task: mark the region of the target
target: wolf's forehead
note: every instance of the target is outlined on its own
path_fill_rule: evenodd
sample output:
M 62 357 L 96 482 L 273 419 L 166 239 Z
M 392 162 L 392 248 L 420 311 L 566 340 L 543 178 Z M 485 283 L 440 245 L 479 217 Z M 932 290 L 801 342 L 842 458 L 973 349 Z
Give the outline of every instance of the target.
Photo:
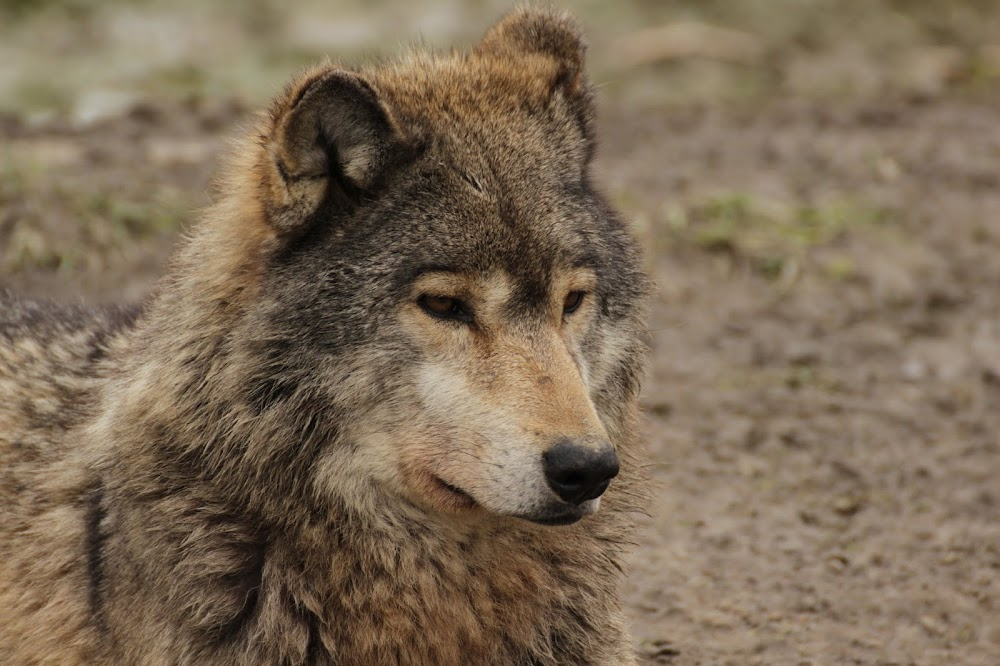
M 487 214 L 477 218 L 442 218 L 429 225 L 411 227 L 410 241 L 400 276 L 405 282 L 425 272 L 440 272 L 461 276 L 468 284 L 503 285 L 501 290 L 526 305 L 545 303 L 554 289 L 574 275 L 599 273 L 603 264 L 599 251 L 600 243 L 588 242 L 581 233 L 569 226 L 560 226 L 545 218 L 536 218 L 529 213 L 509 212 L 515 223 L 503 219 L 503 214 Z
M 583 138 L 566 108 L 553 106 L 551 81 L 558 73 L 555 65 L 550 59 L 525 57 L 517 63 L 472 57 L 416 55 L 409 62 L 374 72 L 375 84 L 384 96 L 390 112 L 397 121 L 403 134 L 412 134 L 419 140 L 463 139 L 479 150 L 499 150 L 532 140 L 539 146 L 538 138 L 569 133 L 576 136 L 560 136 L 560 143 Z
M 519 157 L 507 154 L 498 158 L 484 155 L 439 168 L 425 177 L 417 178 L 397 194 L 394 218 L 386 224 L 397 229 L 394 235 L 405 238 L 408 252 L 416 263 L 452 266 L 465 271 L 482 273 L 499 270 L 534 281 L 544 279 L 555 268 L 594 267 L 603 263 L 607 224 L 592 191 L 583 182 L 568 188 L 560 174 L 539 170 L 539 165 L 524 165 Z

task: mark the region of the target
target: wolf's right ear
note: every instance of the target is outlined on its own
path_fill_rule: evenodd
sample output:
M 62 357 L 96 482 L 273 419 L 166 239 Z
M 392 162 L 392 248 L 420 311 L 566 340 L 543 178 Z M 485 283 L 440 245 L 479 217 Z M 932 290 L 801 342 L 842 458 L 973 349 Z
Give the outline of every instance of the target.
M 326 69 L 306 77 L 277 101 L 271 112 L 271 133 L 267 140 L 264 170 L 264 204 L 268 221 L 281 236 L 296 235 L 305 230 L 322 206 L 327 204 L 349 206 L 371 189 L 400 152 L 402 145 L 398 131 L 388 111 L 371 85 L 359 75 L 342 70 Z

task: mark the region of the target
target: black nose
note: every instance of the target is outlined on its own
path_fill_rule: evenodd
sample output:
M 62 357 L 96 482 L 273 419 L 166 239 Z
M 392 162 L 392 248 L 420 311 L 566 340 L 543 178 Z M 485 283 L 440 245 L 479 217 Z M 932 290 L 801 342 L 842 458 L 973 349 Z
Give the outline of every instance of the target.
M 543 454 L 543 466 L 547 481 L 552 490 L 564 501 L 576 504 L 599 497 L 607 488 L 611 479 L 619 473 L 618 457 L 610 444 L 604 444 L 598 447 L 589 447 L 576 444 L 566 438 L 556 443 Z

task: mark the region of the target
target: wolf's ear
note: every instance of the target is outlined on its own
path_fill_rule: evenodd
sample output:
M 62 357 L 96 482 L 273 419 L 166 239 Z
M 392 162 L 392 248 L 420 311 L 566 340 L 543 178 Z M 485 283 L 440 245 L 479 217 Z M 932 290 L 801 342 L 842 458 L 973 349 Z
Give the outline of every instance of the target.
M 282 235 L 294 235 L 303 232 L 324 204 L 348 206 L 372 189 L 400 151 L 402 142 L 388 111 L 373 88 L 358 74 L 328 68 L 307 77 L 278 100 L 272 110 L 272 129 L 267 146 L 264 185 L 268 191 L 264 193 L 266 214 L 271 225 Z
M 478 53 L 499 56 L 513 56 L 531 54 L 549 57 L 558 64 L 558 73 L 552 82 L 553 88 L 560 88 L 569 96 L 586 92 L 587 86 L 584 68 L 586 45 L 581 28 L 573 18 L 565 13 L 528 8 L 522 8 L 509 14 L 488 30 L 476 49 Z
M 510 66 L 524 68 L 544 78 L 549 104 L 564 108 L 575 121 L 583 135 L 587 163 L 593 157 L 596 141 L 594 93 L 587 79 L 584 64 L 586 45 L 581 28 L 573 18 L 564 13 L 528 8 L 522 8 L 508 15 L 490 29 L 475 50 L 478 55 L 510 61 Z M 549 60 L 550 65 L 540 67 L 526 61 L 538 57 Z

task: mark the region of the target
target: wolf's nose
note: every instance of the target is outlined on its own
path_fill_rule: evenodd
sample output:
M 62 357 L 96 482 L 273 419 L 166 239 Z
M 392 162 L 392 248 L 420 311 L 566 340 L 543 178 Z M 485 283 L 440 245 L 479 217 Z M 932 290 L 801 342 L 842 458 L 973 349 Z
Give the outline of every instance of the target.
M 610 444 L 604 444 L 597 448 L 588 447 L 576 444 L 567 439 L 562 439 L 543 453 L 543 467 L 548 484 L 557 495 L 566 502 L 577 504 L 596 498 L 603 494 L 610 482 L 619 472 L 619 463 L 617 455 Z

